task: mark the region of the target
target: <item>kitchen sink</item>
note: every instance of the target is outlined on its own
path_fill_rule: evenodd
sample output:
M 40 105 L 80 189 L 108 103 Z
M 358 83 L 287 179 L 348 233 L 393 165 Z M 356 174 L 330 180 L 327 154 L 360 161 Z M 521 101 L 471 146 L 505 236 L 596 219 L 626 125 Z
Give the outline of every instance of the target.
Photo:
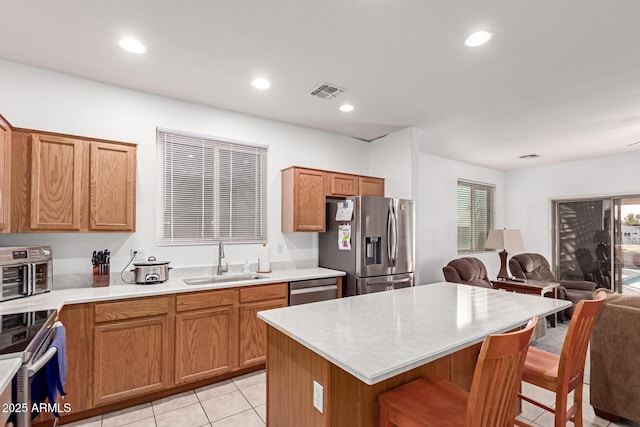
M 254 273 L 244 273 L 240 274 L 218 275 L 203 277 L 193 278 L 187 279 L 183 279 L 184 282 L 189 285 L 199 285 L 231 282 L 240 281 L 254 280 L 268 278 L 268 276 L 260 274 Z

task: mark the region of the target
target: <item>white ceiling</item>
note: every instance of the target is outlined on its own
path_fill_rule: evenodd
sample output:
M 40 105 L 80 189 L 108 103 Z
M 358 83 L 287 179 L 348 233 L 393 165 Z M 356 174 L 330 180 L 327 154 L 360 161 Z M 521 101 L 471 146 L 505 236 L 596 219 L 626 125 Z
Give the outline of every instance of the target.
M 640 133 L 640 0 L 315 0 L 121 0 L 99 1 L 75 0 L 0 0 L 3 18 L 0 27 L 0 58 L 198 103 L 288 122 L 371 140 L 409 125 L 422 129 L 421 151 L 502 170 L 638 150 Z M 308 95 L 323 80 L 349 89 L 337 99 L 324 100 Z M 489 44 L 473 49 L 463 46 L 464 38 L 477 29 L 489 29 L 495 35 Z M 118 48 L 119 38 L 135 36 L 149 48 L 146 55 L 133 55 Z M 273 85 L 268 91 L 256 91 L 249 82 L 257 76 L 267 77 Z M 352 113 L 341 113 L 337 107 L 346 101 L 356 106 Z M 520 160 L 518 156 L 533 153 L 542 155 L 538 160 Z

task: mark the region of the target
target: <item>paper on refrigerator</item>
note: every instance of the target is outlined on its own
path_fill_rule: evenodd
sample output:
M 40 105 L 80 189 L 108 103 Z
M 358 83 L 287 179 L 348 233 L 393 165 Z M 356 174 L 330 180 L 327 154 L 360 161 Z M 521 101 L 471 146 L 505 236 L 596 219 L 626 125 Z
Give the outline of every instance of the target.
M 346 224 L 344 225 L 339 225 L 338 230 L 338 244 L 339 250 L 351 250 L 351 242 L 350 244 L 351 236 L 351 224 Z
M 351 221 L 352 219 L 354 205 L 353 204 L 353 200 L 347 200 L 343 201 L 337 202 L 336 221 Z

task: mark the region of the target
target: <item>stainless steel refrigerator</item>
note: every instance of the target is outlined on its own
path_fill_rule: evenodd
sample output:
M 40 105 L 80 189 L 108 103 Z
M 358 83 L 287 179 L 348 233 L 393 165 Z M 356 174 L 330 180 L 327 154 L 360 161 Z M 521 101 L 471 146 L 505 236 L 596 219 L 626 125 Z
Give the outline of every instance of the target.
M 326 232 L 319 234 L 319 266 L 344 271 L 348 274 L 343 280 L 343 296 L 350 296 L 412 286 L 414 285 L 414 226 L 415 208 L 413 200 L 368 196 L 354 196 L 343 199 L 327 199 L 326 208 Z M 353 209 L 350 220 L 346 220 L 349 204 L 351 200 Z M 335 220 L 339 209 L 341 216 L 342 220 Z

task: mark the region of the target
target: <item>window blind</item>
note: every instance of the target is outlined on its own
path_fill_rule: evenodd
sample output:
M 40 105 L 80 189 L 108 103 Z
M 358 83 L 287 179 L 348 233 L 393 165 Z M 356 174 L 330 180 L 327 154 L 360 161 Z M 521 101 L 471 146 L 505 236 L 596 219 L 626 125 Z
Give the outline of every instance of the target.
M 221 240 L 239 242 L 262 242 L 267 240 L 267 197 L 266 188 L 268 151 L 267 147 L 229 141 L 219 138 L 182 133 L 161 129 L 157 129 L 157 140 L 161 197 L 160 213 L 161 217 L 157 240 L 159 245 L 209 244 Z
M 458 253 L 484 251 L 486 240 L 489 230 L 493 227 L 494 199 L 495 186 L 488 184 L 483 184 L 459 180 L 457 188 L 457 221 L 458 243 Z

